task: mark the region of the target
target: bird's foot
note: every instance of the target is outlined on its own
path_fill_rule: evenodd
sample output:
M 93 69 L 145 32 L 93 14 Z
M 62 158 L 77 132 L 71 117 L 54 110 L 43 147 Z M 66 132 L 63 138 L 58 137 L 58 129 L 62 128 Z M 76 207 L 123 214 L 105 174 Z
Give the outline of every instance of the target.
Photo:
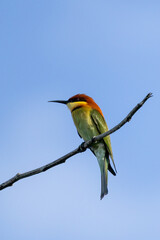
M 95 136 L 91 139 L 92 143 L 96 143 L 97 142 L 96 137 L 97 136 Z

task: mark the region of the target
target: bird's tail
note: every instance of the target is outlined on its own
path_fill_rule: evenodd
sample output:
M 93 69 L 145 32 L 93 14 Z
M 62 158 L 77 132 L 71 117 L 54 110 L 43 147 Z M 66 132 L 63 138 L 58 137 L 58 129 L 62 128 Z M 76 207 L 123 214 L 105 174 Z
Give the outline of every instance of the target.
M 101 194 L 100 199 L 102 200 L 103 197 L 108 194 L 108 162 L 106 158 L 105 157 L 103 161 L 101 161 L 101 167 L 100 165 L 101 173 Z

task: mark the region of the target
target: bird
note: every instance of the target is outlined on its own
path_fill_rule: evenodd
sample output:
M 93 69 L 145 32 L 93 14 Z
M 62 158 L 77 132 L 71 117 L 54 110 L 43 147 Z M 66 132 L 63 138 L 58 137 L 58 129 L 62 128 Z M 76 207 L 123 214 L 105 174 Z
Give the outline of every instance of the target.
M 108 131 L 108 127 L 101 109 L 95 102 L 92 98 L 85 94 L 77 94 L 66 100 L 53 100 L 48 102 L 62 103 L 61 104 L 66 104 L 70 111 L 79 136 L 85 141 L 91 140 L 94 137 Z M 101 176 L 101 192 L 100 199 L 103 199 L 104 196 L 108 194 L 108 170 L 115 176 L 117 172 L 113 157 L 110 136 L 108 135 L 101 140 L 91 145 L 90 149 L 96 157 L 100 168 Z M 113 167 L 112 167 L 110 159 L 112 160 Z

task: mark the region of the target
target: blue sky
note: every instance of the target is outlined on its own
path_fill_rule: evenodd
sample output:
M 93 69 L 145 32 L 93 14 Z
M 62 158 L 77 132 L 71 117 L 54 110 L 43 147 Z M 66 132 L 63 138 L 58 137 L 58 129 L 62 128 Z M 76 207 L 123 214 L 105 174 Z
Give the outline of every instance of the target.
M 109 175 L 109 194 L 100 202 L 100 173 L 96 158 L 89 150 L 71 158 L 64 164 L 56 167 L 44 173 L 20 181 L 13 186 L 0 192 L 1 215 L 0 220 L 0 238 L 4 240 L 53 239 L 59 240 L 66 239 L 72 240 L 101 239 L 119 240 L 136 239 L 160 239 L 160 233 L 159 213 L 160 209 L 160 177 L 159 173 L 160 163 L 159 159 L 160 85 L 160 1 L 148 1 L 103 1 L 87 0 L 75 1 L 53 0 L 15 1 L 1 0 L 0 5 L 0 99 L 1 116 L 0 121 L 0 157 L 1 161 L 0 176 L 0 182 L 7 180 L 18 172 L 24 172 L 45 164 L 54 160 L 75 148 L 81 143 L 68 110 L 65 106 L 48 103 L 51 99 L 67 99 L 76 93 L 85 93 L 94 98 L 101 108 L 110 128 L 122 120 L 131 109 L 149 92 L 155 94 L 134 117 L 131 122 L 115 133 L 111 135 L 113 153 L 118 172 L 116 177 Z

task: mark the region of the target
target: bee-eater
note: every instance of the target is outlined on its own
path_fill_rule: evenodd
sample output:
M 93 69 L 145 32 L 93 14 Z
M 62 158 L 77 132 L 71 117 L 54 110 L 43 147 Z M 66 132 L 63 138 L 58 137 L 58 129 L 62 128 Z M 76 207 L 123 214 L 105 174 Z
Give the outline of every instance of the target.
M 100 108 L 94 101 L 92 98 L 84 94 L 78 94 L 74 96 L 65 101 L 64 100 L 60 100 L 48 101 L 51 102 L 55 102 L 59 103 L 66 104 L 71 112 L 73 120 L 78 132 L 79 136 L 85 140 L 83 141 L 87 141 L 93 138 L 93 137 L 108 131 L 108 128 L 102 112 Z M 94 154 L 97 158 L 100 167 L 101 175 L 101 194 L 100 198 L 101 200 L 104 196 L 104 195 L 108 194 L 108 170 L 114 175 L 116 175 L 116 169 L 115 164 L 113 159 L 113 155 L 111 145 L 110 136 L 106 136 L 100 141 L 93 144 L 90 148 L 90 149 Z M 110 163 L 110 157 L 113 163 L 114 169 L 114 171 Z

